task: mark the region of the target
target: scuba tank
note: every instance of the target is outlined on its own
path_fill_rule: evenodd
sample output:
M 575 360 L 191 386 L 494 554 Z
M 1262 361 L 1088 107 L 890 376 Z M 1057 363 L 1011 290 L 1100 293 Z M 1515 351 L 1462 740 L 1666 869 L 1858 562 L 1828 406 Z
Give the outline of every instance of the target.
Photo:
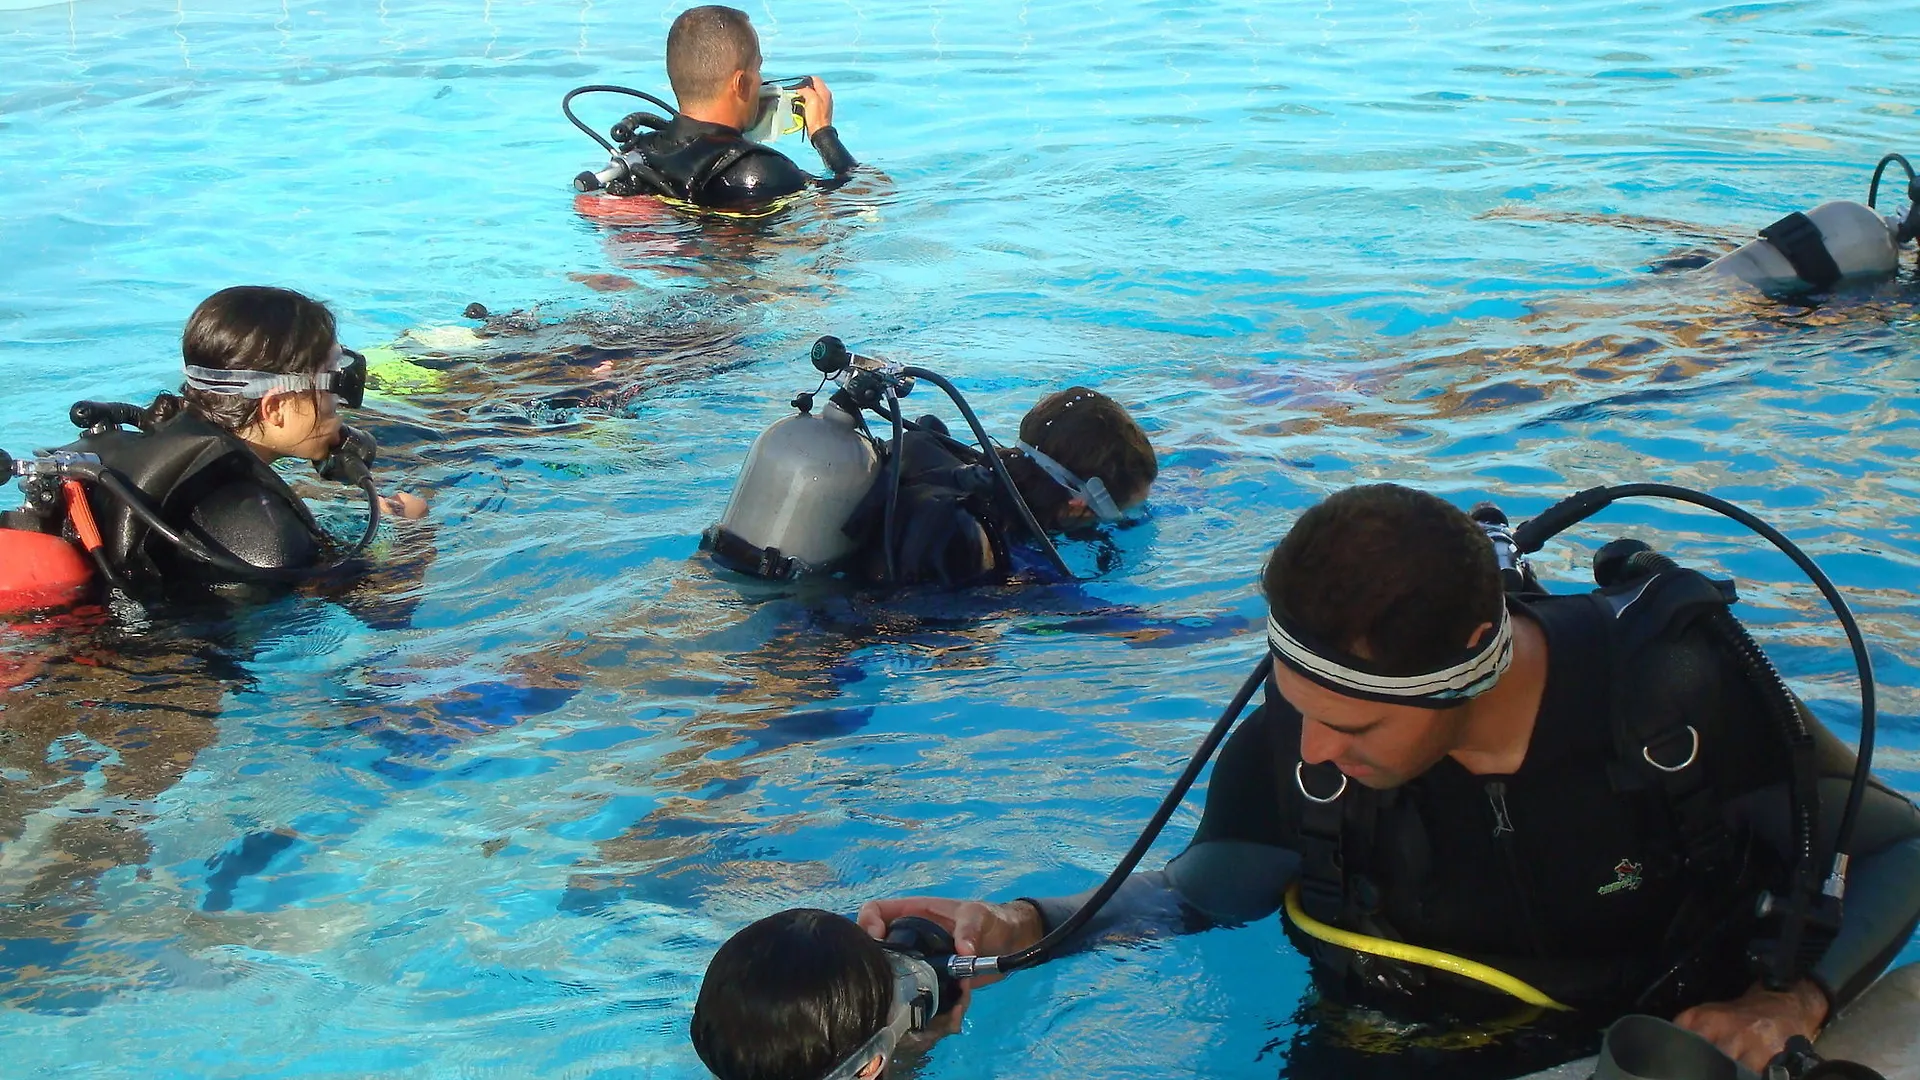
M 1890 275 L 1898 270 L 1901 245 L 1920 236 L 1920 180 L 1904 157 L 1890 153 L 1876 167 L 1866 204 L 1841 199 L 1824 203 L 1807 212 L 1790 214 L 1762 230 L 1758 238 L 1707 265 L 1706 272 L 1736 277 L 1762 289 L 1781 290 L 1825 289 L 1846 278 Z M 1909 173 L 1908 206 L 1901 212 L 1885 216 L 1876 208 L 1879 183 L 1887 164 L 1898 163 Z
M 810 393 L 793 399 L 797 413 L 775 422 L 754 441 L 720 522 L 706 530 L 702 542 L 717 563 L 728 568 L 761 577 L 788 578 L 810 571 L 827 569 L 853 551 L 856 542 L 840 529 L 871 487 L 880 470 L 878 451 L 854 408 L 837 394 L 816 414 Z

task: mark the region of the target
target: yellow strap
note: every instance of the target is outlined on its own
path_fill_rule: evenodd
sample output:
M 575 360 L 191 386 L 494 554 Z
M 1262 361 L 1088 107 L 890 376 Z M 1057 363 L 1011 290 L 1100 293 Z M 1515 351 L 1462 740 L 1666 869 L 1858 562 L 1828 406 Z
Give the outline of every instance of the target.
M 1299 904 L 1299 885 L 1297 881 L 1288 887 L 1285 897 L 1285 912 L 1289 920 L 1303 933 L 1326 943 L 1358 952 L 1439 969 L 1479 982 L 1506 993 L 1527 1004 L 1563 1011 L 1573 1011 L 1526 982 L 1484 964 L 1434 950 L 1343 930 L 1318 921 L 1306 914 Z

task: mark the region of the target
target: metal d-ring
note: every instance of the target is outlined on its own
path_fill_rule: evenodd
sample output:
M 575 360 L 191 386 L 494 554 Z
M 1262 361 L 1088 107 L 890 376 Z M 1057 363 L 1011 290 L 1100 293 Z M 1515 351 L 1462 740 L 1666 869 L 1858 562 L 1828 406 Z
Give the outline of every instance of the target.
M 1643 757 L 1649 765 L 1664 773 L 1676 773 L 1684 770 L 1693 764 L 1697 759 L 1700 743 L 1700 733 L 1691 725 L 1687 725 L 1687 730 L 1691 738 L 1690 750 L 1685 760 L 1678 765 L 1670 766 L 1662 764 L 1654 759 L 1650 751 L 1650 744 L 1643 747 Z
M 1344 773 L 1340 773 L 1340 782 L 1338 787 L 1331 795 L 1324 797 L 1316 796 L 1308 790 L 1304 782 L 1303 773 L 1306 762 L 1298 761 L 1295 768 L 1295 775 L 1296 785 L 1306 799 L 1317 804 L 1327 804 L 1337 801 L 1347 790 L 1349 779 Z

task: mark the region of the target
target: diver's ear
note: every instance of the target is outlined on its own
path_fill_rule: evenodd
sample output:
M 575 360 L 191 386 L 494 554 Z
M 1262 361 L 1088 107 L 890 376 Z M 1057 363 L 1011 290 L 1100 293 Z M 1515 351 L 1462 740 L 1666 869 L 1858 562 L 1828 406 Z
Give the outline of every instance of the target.
M 1481 623 L 1474 631 L 1466 644 L 1465 649 L 1472 650 L 1477 648 L 1486 640 L 1486 636 L 1493 630 L 1494 623 Z
M 264 428 L 284 428 L 288 422 L 288 404 L 292 395 L 286 391 L 273 391 L 262 398 L 259 403 L 257 426 Z
M 857 1076 L 862 1080 L 874 1080 L 884 1073 L 888 1058 L 882 1053 L 876 1053 L 872 1059 L 858 1071 Z
M 733 75 L 734 84 L 733 89 L 736 99 L 745 102 L 754 102 L 758 100 L 759 85 L 753 78 L 755 71 L 737 70 Z

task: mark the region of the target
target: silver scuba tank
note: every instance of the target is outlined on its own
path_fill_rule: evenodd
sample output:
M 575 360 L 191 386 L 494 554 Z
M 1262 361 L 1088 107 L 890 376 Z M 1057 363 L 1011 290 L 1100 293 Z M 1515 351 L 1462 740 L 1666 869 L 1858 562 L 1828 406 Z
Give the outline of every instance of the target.
M 1761 237 L 1706 265 L 1705 272 L 1732 276 L 1766 290 L 1825 288 L 1844 278 L 1891 275 L 1898 269 L 1901 222 L 1858 202 L 1838 200 L 1824 203 L 1803 214 L 1792 214 L 1761 231 Z
M 872 485 L 880 469 L 877 451 L 855 413 L 830 400 L 817 414 L 798 402 L 802 411 L 775 422 L 754 441 L 720 522 L 706 530 L 701 544 L 721 566 L 760 577 L 791 578 L 808 572 L 828 570 L 857 546 L 841 529 Z

